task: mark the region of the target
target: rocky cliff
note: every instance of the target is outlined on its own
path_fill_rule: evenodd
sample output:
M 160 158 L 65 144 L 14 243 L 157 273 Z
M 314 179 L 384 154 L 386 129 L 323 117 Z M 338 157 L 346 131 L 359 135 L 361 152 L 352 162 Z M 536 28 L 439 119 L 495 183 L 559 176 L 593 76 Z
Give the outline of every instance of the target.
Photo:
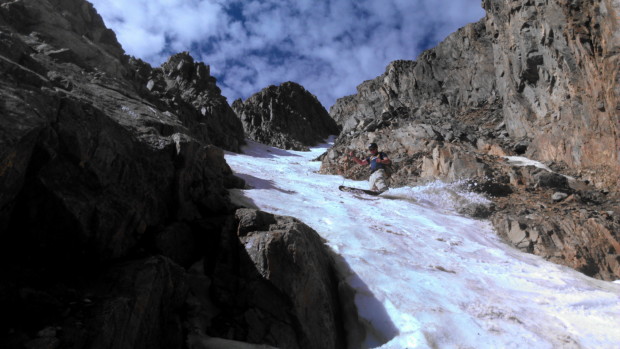
M 0 287 L 0 346 L 4 348 L 185 348 L 189 334 L 199 347 L 210 335 L 280 346 L 310 348 L 318 337 L 329 347 L 340 347 L 345 338 L 337 320 L 341 317 L 337 289 L 338 279 L 316 233 L 298 223 L 284 223 L 273 229 L 243 220 L 262 233 L 244 232 L 243 238 L 262 239 L 260 247 L 279 246 L 268 258 L 302 258 L 304 265 L 289 265 L 306 277 L 291 289 L 285 281 L 290 270 L 278 271 L 265 267 L 259 257 L 247 259 L 235 236 L 235 206 L 229 201 L 227 188 L 244 186 L 224 161 L 222 148 L 237 152 L 244 139 L 242 126 L 217 86 L 206 65 L 196 62 L 186 53 L 176 54 L 158 69 L 126 56 L 113 35 L 90 4 L 82 0 L 0 1 Z M 276 316 L 258 321 L 262 313 L 243 308 L 244 304 L 221 301 L 222 308 L 211 308 L 210 285 L 218 285 L 219 298 L 236 298 L 220 289 L 233 276 L 223 272 L 222 251 L 231 251 L 243 264 L 243 275 L 235 274 L 237 283 L 260 284 L 260 297 Z M 317 318 L 308 315 L 309 302 L 319 299 L 325 311 Z M 320 276 L 325 284 L 307 287 L 302 300 L 292 293 Z M 259 317 L 246 323 L 235 317 L 244 312 Z M 290 243 L 306 244 L 307 250 L 295 252 Z M 262 280 L 261 274 L 271 275 L 274 279 Z M 209 322 L 214 318 L 223 318 L 226 322 Z M 264 222 L 281 222 L 272 216 Z
M 620 5 L 617 1 L 512 1 L 490 0 L 482 2 L 487 14 L 481 21 L 462 28 L 436 47 L 421 54 L 416 61 L 395 61 L 390 64 L 383 75 L 359 85 L 357 94 L 339 99 L 329 113 L 344 128 L 334 147 L 323 156 L 322 171 L 360 179 L 368 175 L 363 168 L 352 166 L 346 154 L 351 150 L 364 150 L 369 141 L 375 142 L 394 159 L 392 185 L 410 185 L 433 180 L 460 181 L 471 189 L 486 193 L 494 198 L 496 205 L 481 211 L 473 210 L 479 216 L 491 216 L 499 234 L 519 248 L 580 270 L 589 275 L 609 280 L 620 278 L 620 214 L 618 203 L 619 138 L 618 133 L 618 55 L 620 42 L 618 16 Z M 548 171 L 532 167 L 521 167 L 507 161 L 505 155 L 523 155 L 550 165 Z
M 526 155 L 545 161 L 562 162 L 599 187 L 617 186 L 620 167 L 620 144 L 618 135 L 620 98 L 618 67 L 619 63 L 620 44 L 618 16 L 620 5 L 617 1 L 608 0 L 594 1 L 484 1 L 483 5 L 487 11 L 485 22 L 489 36 L 493 38 L 493 59 L 497 84 L 497 90 L 503 101 L 503 114 L 507 130 L 512 137 L 524 137 L 532 142 Z
M 242 123 L 247 137 L 257 142 L 285 149 L 303 150 L 322 141 L 330 135 L 335 135 L 339 133 L 338 126 L 315 96 L 298 84 L 291 82 L 287 82 L 277 86 L 270 86 L 253 95 L 244 101 L 236 100 L 232 106 Z

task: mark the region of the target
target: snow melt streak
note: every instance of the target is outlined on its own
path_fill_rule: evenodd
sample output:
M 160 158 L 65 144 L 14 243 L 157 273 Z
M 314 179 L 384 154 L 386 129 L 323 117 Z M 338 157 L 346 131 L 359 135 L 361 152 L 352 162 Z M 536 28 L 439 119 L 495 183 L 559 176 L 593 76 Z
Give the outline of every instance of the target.
M 315 229 L 346 262 L 351 271 L 347 281 L 358 291 L 355 300 L 368 331 L 364 347 L 399 348 L 453 347 L 470 348 L 615 348 L 620 347 L 620 285 L 592 279 L 570 269 L 547 262 L 535 256 L 521 253 L 503 243 L 497 238 L 488 222 L 466 218 L 456 214 L 452 205 L 459 202 L 481 201 L 485 199 L 468 193 L 461 193 L 447 185 L 436 183 L 424 187 L 392 189 L 378 198 L 357 196 L 338 191 L 337 187 L 344 182 L 343 177 L 317 174 L 321 163 L 311 161 L 327 149 L 328 144 L 317 147 L 310 152 L 285 151 L 251 142 L 243 154 L 226 153 L 226 159 L 237 175 L 245 179 L 254 190 L 231 190 L 233 199 L 276 214 L 295 216 Z M 366 182 L 348 181 L 344 184 L 366 188 Z

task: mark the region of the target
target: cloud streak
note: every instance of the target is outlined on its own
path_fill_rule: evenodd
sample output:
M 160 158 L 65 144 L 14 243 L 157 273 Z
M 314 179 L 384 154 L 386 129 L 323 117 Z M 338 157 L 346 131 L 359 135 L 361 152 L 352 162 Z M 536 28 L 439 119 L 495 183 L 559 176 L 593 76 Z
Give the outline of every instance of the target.
M 281 1 L 275 0 L 232 1 L 226 0 L 135 0 L 130 2 L 119 0 L 91 0 L 109 27 L 115 31 L 120 42 L 128 53 L 158 66 L 174 53 L 188 50 L 195 58 L 211 66 L 211 71 L 229 102 L 237 98 L 246 98 L 271 84 L 278 84 L 290 80 L 301 84 L 318 97 L 327 109 L 338 98 L 355 93 L 355 87 L 365 80 L 374 78 L 382 73 L 389 62 L 398 59 L 414 59 L 425 49 L 435 45 L 456 29 L 481 18 L 484 14 L 479 0 L 296 0 Z

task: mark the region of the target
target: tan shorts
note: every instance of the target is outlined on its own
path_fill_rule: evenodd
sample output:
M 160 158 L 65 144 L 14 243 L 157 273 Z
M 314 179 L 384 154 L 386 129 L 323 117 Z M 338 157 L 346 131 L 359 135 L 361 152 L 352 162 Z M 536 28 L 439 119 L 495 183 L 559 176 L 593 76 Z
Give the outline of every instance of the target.
M 380 169 L 372 173 L 369 179 L 369 184 L 370 190 L 373 190 L 382 192 L 387 190 L 388 189 L 388 185 L 389 183 L 384 169 Z

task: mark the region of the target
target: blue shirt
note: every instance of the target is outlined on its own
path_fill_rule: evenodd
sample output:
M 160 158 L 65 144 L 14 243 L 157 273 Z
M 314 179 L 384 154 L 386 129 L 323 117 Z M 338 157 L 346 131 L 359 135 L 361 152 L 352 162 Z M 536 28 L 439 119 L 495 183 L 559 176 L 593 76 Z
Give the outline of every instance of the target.
M 382 160 L 387 156 L 386 154 L 382 152 L 378 152 L 377 154 L 370 157 L 367 157 L 366 160 L 370 165 L 371 173 L 375 172 L 375 171 L 380 169 L 384 169 L 384 164 L 378 163 L 376 162 L 377 158 L 381 159 Z

